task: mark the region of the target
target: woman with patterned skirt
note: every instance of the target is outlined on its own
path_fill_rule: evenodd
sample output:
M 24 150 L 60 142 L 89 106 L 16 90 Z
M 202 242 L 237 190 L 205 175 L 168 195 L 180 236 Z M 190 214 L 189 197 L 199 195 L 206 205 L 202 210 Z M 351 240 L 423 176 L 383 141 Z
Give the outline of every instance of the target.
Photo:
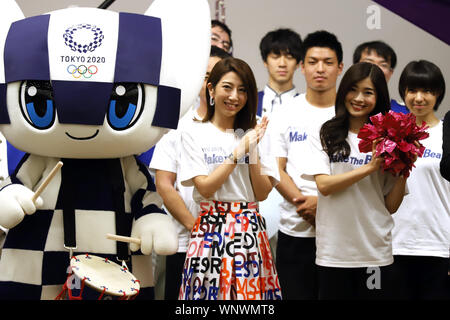
M 234 58 L 226 58 L 217 63 L 210 74 L 206 91 L 208 103 L 207 114 L 203 120 L 196 122 L 181 134 L 182 144 L 181 160 L 183 164 L 180 174 L 182 184 L 195 186 L 193 196 L 200 208 L 199 216 L 192 230 L 182 277 L 179 299 L 184 300 L 264 300 L 281 299 L 281 291 L 266 232 L 265 219 L 259 214 L 258 201 L 263 201 L 279 180 L 279 174 L 274 157 L 268 155 L 268 144 L 263 137 L 269 121 L 265 117 L 256 125 L 257 95 L 256 83 L 251 69 L 244 61 Z

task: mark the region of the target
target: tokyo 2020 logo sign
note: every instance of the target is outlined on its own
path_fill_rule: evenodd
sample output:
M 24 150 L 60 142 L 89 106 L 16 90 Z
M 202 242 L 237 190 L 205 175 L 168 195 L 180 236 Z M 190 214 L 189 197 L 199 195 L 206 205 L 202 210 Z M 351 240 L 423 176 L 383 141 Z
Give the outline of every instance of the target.
M 101 46 L 102 42 L 104 38 L 103 31 L 95 25 L 85 24 L 79 24 L 70 27 L 66 29 L 63 36 L 65 41 L 65 45 L 70 47 L 72 51 L 76 51 L 80 53 L 84 53 L 93 52 L 97 47 Z

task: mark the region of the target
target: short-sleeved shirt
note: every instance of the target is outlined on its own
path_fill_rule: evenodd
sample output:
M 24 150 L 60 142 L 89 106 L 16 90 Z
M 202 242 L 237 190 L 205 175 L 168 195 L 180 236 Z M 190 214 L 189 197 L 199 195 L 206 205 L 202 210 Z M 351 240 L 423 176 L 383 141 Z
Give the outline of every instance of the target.
M 450 241 L 450 183 L 441 176 L 439 166 L 442 156 L 442 147 L 443 125 L 440 121 L 439 124 L 427 130 L 429 134 L 428 138 L 420 141 L 426 148 L 423 156 L 417 159 L 409 177 L 407 183 L 409 194 L 405 196 L 401 205 L 393 216 L 395 224 L 393 231 L 393 252 L 398 255 L 449 257 Z
M 278 112 L 270 121 L 268 133 L 271 143 L 271 149 L 276 157 L 286 158 L 286 172 L 291 178 L 299 190 L 305 195 L 310 195 L 317 196 L 317 187 L 314 181 L 309 180 L 302 178 L 303 168 L 308 165 L 309 159 L 309 151 L 308 140 L 311 134 L 318 135 L 321 127 L 323 123 L 335 116 L 335 110 L 334 106 L 323 108 L 316 107 L 310 104 L 306 99 L 306 94 L 301 94 L 294 99 L 282 112 Z M 280 215 L 279 230 L 288 235 L 295 237 L 315 237 L 315 228 L 296 213 L 296 207 L 284 198 L 280 206 Z
M 222 131 L 209 122 L 198 122 L 189 127 L 189 130 L 183 130 L 181 137 L 181 146 L 182 150 L 181 155 L 181 180 L 183 185 L 188 186 L 194 185 L 192 179 L 197 176 L 210 174 L 226 160 L 239 143 L 240 137 L 231 130 L 227 132 Z M 203 200 L 229 201 L 248 202 L 256 201 L 251 182 L 248 163 L 255 160 L 251 157 L 247 155 L 239 160 L 238 164 L 222 186 L 218 189 L 210 199 L 204 199 L 195 187 L 193 195 L 194 200 L 198 203 Z M 259 153 L 261 168 L 261 174 L 270 176 L 279 182 L 279 173 L 275 157 L 265 152 L 259 148 Z M 262 142 L 257 145 L 259 147 Z
M 389 265 L 393 262 L 392 245 L 392 236 L 391 231 L 394 225 L 393 218 L 386 208 L 384 198 L 392 188 L 396 178 L 391 174 L 380 170 L 369 175 L 345 189 L 327 196 L 318 193 L 318 204 L 316 216 L 316 264 L 322 266 L 348 268 L 379 266 Z M 355 133 L 349 132 L 347 139 L 351 149 L 350 157 L 335 156 L 331 159 L 324 151 L 318 137 L 311 137 L 310 141 L 311 151 L 311 166 L 305 170 L 309 178 L 319 174 L 334 175 L 349 172 L 371 161 L 371 154 L 359 152 L 358 145 L 359 139 Z

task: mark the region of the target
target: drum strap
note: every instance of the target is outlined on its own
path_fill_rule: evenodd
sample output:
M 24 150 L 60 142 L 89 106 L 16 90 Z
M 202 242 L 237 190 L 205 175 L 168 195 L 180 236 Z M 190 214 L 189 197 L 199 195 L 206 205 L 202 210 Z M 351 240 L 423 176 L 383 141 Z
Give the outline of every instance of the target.
M 62 202 L 64 237 L 64 247 L 69 248 L 76 249 L 76 225 L 75 220 L 76 194 L 77 190 L 76 187 L 80 180 L 80 176 L 75 168 L 79 168 L 80 164 L 74 163 L 81 160 L 63 159 L 64 165 L 61 169 L 61 174 L 62 182 L 60 192 L 60 199 L 57 200 Z M 115 214 L 116 234 L 130 237 L 133 215 L 125 213 L 124 198 L 124 194 L 125 190 L 124 181 L 120 159 L 105 159 L 104 162 L 112 194 L 111 193 Z M 117 256 L 120 261 L 127 261 L 129 258 L 128 246 L 126 243 L 117 241 Z
M 63 205 L 63 216 L 64 238 L 64 246 L 67 248 L 76 248 L 75 221 L 75 201 L 74 197 L 76 192 L 74 187 L 77 182 L 74 171 L 70 169 L 67 165 L 67 159 L 61 159 L 65 164 L 61 169 L 61 177 L 62 181 L 60 193 Z
M 116 234 L 124 236 L 130 236 L 131 232 L 132 221 L 133 215 L 125 213 L 124 199 L 125 188 L 124 181 L 120 159 L 108 159 L 108 166 L 110 181 L 110 185 L 112 186 L 113 198 L 115 210 L 115 216 Z M 124 242 L 116 241 L 117 251 L 118 260 L 125 261 L 129 259 L 128 244 Z

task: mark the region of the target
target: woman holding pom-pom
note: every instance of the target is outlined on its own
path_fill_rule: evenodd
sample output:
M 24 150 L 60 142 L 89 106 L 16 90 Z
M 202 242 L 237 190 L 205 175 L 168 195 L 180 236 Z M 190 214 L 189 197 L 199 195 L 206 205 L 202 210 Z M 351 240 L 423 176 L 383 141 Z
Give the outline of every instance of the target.
M 448 293 L 446 286 L 449 261 L 450 223 L 450 183 L 441 176 L 439 167 L 442 156 L 443 124 L 437 117 L 435 113 L 443 99 L 445 92 L 445 81 L 440 69 L 434 64 L 428 61 L 411 61 L 402 72 L 399 83 L 399 92 L 407 107 L 416 118 L 416 125 L 421 126 L 425 123 L 428 127 L 429 138 L 421 141 L 426 148 L 422 157 L 417 160 L 408 180 L 408 188 L 409 192 L 394 217 L 395 226 L 393 230 L 393 237 L 394 267 L 400 299 L 444 299 Z
M 395 176 L 388 172 L 383 172 L 380 168 L 384 160 L 382 156 L 377 155 L 376 148 L 381 139 L 375 139 L 372 144 L 372 154 L 360 152 L 358 133 L 365 124 L 370 122 L 370 116 L 388 112 L 389 104 L 389 94 L 383 72 L 375 65 L 368 63 L 356 63 L 346 72 L 341 81 L 335 102 L 336 116 L 322 125 L 319 138 L 312 137 L 310 144 L 313 158 L 311 167 L 307 169 L 308 177 L 315 179 L 319 192 L 316 222 L 317 263 L 319 272 L 319 299 L 389 299 L 393 259 L 391 231 L 393 227 L 392 213 L 396 212 L 401 203 L 405 193 L 406 178 L 402 176 Z

